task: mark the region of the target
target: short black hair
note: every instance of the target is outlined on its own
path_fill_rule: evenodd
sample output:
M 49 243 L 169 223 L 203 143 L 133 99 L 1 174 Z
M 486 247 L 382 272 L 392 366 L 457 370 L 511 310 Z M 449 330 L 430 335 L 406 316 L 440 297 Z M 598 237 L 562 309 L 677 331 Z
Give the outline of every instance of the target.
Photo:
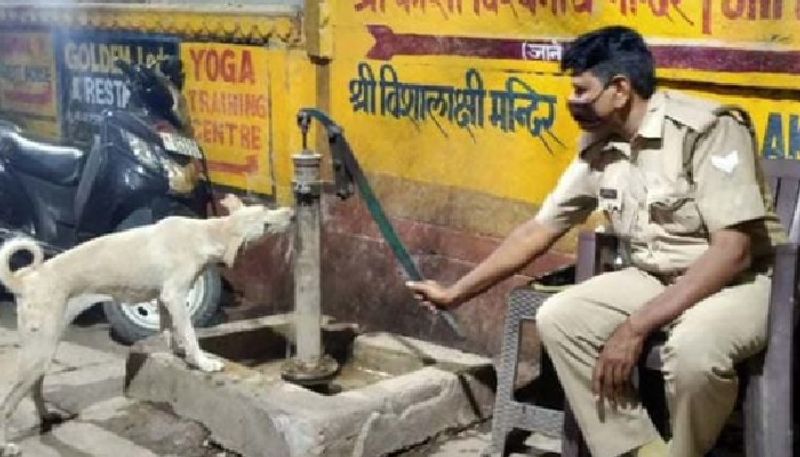
M 652 54 L 641 35 L 633 29 L 622 26 L 608 26 L 581 35 L 568 45 L 563 57 L 561 64 L 562 71 L 568 71 L 575 75 L 589 71 L 606 84 L 614 75 L 625 75 L 630 81 L 635 91 L 643 98 L 649 99 L 655 91 L 655 66 Z

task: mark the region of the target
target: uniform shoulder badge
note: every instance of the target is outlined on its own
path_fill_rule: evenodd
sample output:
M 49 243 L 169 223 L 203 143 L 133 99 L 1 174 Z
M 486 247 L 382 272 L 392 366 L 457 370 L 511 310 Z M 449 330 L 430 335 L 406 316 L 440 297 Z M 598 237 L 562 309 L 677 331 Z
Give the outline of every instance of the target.
M 717 155 L 713 155 L 710 157 L 711 163 L 714 167 L 718 169 L 727 174 L 731 174 L 739 163 L 738 150 L 734 150 L 726 155 L 721 156 Z

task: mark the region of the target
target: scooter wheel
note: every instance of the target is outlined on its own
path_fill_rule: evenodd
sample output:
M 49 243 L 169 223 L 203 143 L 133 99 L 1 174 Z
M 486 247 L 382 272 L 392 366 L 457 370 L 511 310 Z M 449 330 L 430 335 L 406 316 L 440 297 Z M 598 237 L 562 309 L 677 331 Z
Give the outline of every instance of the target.
M 159 332 L 160 328 L 160 310 L 156 300 L 146 302 L 130 303 L 107 302 L 103 303 L 104 313 L 111 326 L 115 337 L 121 342 L 130 344 Z M 219 270 L 214 266 L 208 266 L 198 278 L 187 296 L 186 304 L 195 327 L 206 327 L 216 322 L 219 316 L 219 305 L 222 285 Z

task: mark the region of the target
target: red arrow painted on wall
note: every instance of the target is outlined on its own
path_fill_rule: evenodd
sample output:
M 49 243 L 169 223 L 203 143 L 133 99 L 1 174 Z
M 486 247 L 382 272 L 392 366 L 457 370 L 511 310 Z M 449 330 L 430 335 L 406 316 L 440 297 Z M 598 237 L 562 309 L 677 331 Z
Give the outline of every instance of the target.
M 256 155 L 247 155 L 245 164 L 237 164 L 228 162 L 212 161 L 207 162 L 209 170 L 213 172 L 237 174 L 253 173 L 258 171 L 258 164 Z
M 368 25 L 367 28 L 377 42 L 369 51 L 366 57 L 377 60 L 391 60 L 394 56 L 401 55 L 405 56 L 446 55 L 463 56 L 498 59 L 522 59 L 521 51 L 522 41 L 511 39 L 502 39 L 471 37 L 425 35 L 415 34 L 396 34 L 390 27 L 381 25 Z
M 492 59 L 526 60 L 523 49 L 526 44 L 541 45 L 565 45 L 567 42 L 550 42 L 546 41 L 480 37 L 448 36 L 396 33 L 390 27 L 383 25 L 368 25 L 367 29 L 376 41 L 367 54 L 368 58 L 378 60 L 390 60 L 396 56 L 459 56 Z M 800 74 L 800 51 L 788 51 L 732 48 L 690 45 L 676 45 L 654 44 L 651 48 L 658 67 L 666 69 L 689 69 L 706 71 L 771 73 L 784 74 Z

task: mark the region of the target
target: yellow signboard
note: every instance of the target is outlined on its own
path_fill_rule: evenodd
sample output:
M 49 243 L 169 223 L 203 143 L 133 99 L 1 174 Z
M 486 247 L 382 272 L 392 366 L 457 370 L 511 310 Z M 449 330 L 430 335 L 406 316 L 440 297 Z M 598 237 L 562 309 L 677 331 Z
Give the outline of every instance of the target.
M 208 156 L 211 179 L 218 183 L 260 194 L 270 195 L 274 193 L 274 180 L 271 164 L 271 108 L 268 52 L 264 48 L 214 43 L 182 43 L 181 48 L 181 57 L 186 75 L 184 93 L 196 139 L 202 145 Z
M 713 39 L 733 43 L 750 42 L 800 45 L 800 32 L 796 29 L 800 19 L 800 8 L 794 0 L 359 0 L 342 0 L 334 3 L 342 7 L 336 17 L 338 24 L 382 23 L 388 20 L 400 27 L 413 29 L 417 32 L 446 32 L 460 30 L 474 30 L 492 36 L 500 34 L 571 37 L 602 25 L 620 24 L 647 30 L 649 35 L 696 41 Z
M 553 186 L 560 172 L 574 155 L 575 127 L 565 114 L 565 100 L 559 95 L 568 90 L 568 80 L 550 75 L 511 74 L 482 66 L 442 66 L 431 72 L 429 66 L 408 64 L 396 67 L 390 64 L 361 62 L 350 68 L 337 68 L 333 79 L 336 119 L 344 125 L 360 159 L 371 171 L 408 179 L 483 191 L 503 197 L 540 201 Z
M 661 77 L 705 82 L 711 80 L 721 83 L 795 89 L 800 66 L 800 2 L 784 0 L 344 0 L 336 3 L 335 21 L 338 27 L 361 29 L 369 32 L 368 39 L 372 45 L 368 53 L 371 58 L 386 60 L 431 56 L 461 56 L 477 59 L 526 61 L 527 67 L 543 71 L 556 71 L 559 51 L 555 54 L 542 51 L 542 45 L 561 46 L 577 35 L 604 25 L 626 25 L 639 30 L 646 37 L 654 52 Z
M 20 123 L 28 132 L 55 139 L 59 135 L 57 89 L 53 40 L 49 33 L 14 32 L 0 32 L 0 111 L 11 120 Z
M 331 95 L 334 117 L 346 128 L 349 139 L 369 171 L 408 180 L 475 191 L 507 199 L 539 204 L 550 191 L 567 163 L 574 157 L 581 132 L 567 112 L 566 100 L 571 90 L 569 78 L 557 71 L 566 44 L 578 34 L 606 25 L 626 24 L 643 31 L 656 56 L 663 89 L 692 88 L 697 95 L 744 106 L 753 116 L 762 153 L 770 157 L 797 157 L 800 152 L 800 103 L 790 90 L 775 91 L 773 87 L 787 85 L 794 91 L 800 70 L 800 34 L 794 3 L 776 0 L 662 0 L 345 0 L 334 2 L 332 20 L 335 32 Z M 710 85 L 708 81 L 739 86 Z

